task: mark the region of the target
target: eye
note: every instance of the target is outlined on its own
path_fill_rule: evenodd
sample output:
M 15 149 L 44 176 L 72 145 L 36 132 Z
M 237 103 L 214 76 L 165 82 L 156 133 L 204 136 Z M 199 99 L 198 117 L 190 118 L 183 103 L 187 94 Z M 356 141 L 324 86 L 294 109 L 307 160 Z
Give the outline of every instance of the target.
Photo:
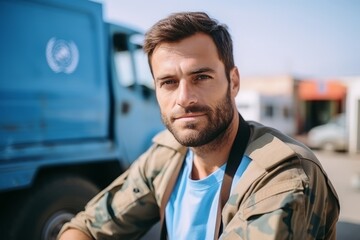
M 170 80 L 165 80 L 161 81 L 159 85 L 161 86 L 159 87 L 168 86 L 174 86 L 172 85 L 177 84 L 177 81 L 172 79 L 168 79 Z
M 202 74 L 201 75 L 197 75 L 195 79 L 196 80 L 204 80 L 212 78 L 208 75 Z

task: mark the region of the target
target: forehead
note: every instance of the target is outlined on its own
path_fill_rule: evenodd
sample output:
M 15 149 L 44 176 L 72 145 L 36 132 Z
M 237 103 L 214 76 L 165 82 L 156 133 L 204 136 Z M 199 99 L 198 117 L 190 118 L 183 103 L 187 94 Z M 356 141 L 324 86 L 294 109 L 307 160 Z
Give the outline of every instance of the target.
M 191 36 L 176 42 L 165 42 L 160 44 L 155 48 L 151 58 L 151 64 L 153 68 L 154 73 L 158 72 L 159 69 L 163 70 L 169 67 L 175 67 L 175 65 L 179 64 L 184 61 L 189 64 L 204 64 L 206 65 L 219 64 L 220 61 L 216 46 L 211 37 L 203 33 L 198 33 Z

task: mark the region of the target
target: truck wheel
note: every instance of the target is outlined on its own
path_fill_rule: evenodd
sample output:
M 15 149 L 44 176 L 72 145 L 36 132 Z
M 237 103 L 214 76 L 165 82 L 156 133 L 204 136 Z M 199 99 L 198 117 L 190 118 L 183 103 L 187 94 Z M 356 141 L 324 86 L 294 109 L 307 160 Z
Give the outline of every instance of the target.
M 69 176 L 61 178 L 53 179 L 43 184 L 35 190 L 35 192 L 29 194 L 23 205 L 19 210 L 18 216 L 15 216 L 16 218 L 13 231 L 13 236 L 16 235 L 15 239 L 28 239 L 55 240 L 63 224 L 71 219 L 78 212 L 84 209 L 85 204 L 100 190 L 95 185 L 88 181 L 78 177 Z

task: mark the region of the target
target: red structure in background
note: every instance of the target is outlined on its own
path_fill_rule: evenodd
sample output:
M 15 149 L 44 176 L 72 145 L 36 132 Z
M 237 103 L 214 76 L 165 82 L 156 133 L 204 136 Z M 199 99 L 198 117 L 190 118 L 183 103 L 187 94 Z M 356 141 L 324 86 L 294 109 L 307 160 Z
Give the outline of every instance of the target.
M 345 111 L 345 104 L 347 88 L 341 81 L 333 80 L 301 80 L 298 85 L 297 91 L 300 110 L 298 121 L 298 128 L 299 132 L 307 132 L 313 127 L 323 124 L 327 122 L 333 117 L 338 114 Z
M 298 90 L 299 98 L 301 100 L 307 101 L 318 100 L 342 100 L 345 98 L 346 94 L 346 87 L 339 81 L 334 80 L 330 81 L 320 81 L 310 80 L 306 80 L 300 82 Z

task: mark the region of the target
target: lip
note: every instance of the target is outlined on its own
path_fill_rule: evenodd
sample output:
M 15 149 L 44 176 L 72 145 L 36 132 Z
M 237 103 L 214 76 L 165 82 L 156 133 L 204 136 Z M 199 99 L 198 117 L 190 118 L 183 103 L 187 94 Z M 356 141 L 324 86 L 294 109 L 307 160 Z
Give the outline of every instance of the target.
M 190 114 L 186 114 L 179 116 L 178 116 L 173 119 L 178 120 L 192 120 L 206 115 L 203 113 L 188 113 Z

